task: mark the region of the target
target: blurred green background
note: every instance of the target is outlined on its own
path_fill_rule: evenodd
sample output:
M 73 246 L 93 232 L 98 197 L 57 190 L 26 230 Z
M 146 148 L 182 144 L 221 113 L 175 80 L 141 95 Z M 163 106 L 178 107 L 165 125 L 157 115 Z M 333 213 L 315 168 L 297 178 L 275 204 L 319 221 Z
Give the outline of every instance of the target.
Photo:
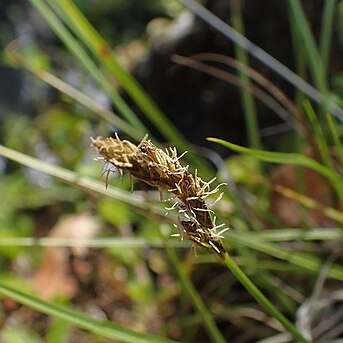
M 174 0 L 110 1 L 73 1 L 77 12 L 71 10 L 69 1 L 31 1 L 3 0 L 0 5 L 0 272 L 0 283 L 47 301 L 65 305 L 100 320 L 107 320 L 143 334 L 147 342 L 150 334 L 183 342 L 268 342 L 267 338 L 290 343 L 292 338 L 273 317 L 268 315 L 228 270 L 212 253 L 171 237 L 178 222 L 177 212 L 164 217 L 166 203 L 159 201 L 159 191 L 135 180 L 132 193 L 129 176 L 110 172 L 108 189 L 102 172 L 108 168 L 93 160 L 97 153 L 90 148 L 90 137 L 119 135 L 136 143 L 147 133 L 159 147 L 176 146 L 180 152 L 190 151 L 181 161 L 208 181 L 217 175 L 218 182 L 227 182 L 222 200 L 214 206 L 218 220 L 231 228 L 225 235 L 224 243 L 237 263 L 278 309 L 297 326 L 299 331 L 319 342 L 338 342 L 343 336 L 339 324 L 342 319 L 342 223 L 343 171 L 342 120 L 329 114 L 330 105 L 310 103 L 305 95 L 244 51 Z M 343 106 L 343 1 L 208 1 L 203 2 L 207 8 L 319 90 L 327 101 Z M 28 342 L 99 342 L 126 341 L 95 330 L 86 331 L 71 321 L 33 310 L 12 297 L 1 297 L 0 302 L 0 341 L 5 343 Z M 227 147 L 207 141 L 206 137 L 215 137 L 256 150 L 241 151 L 236 145 Z M 324 310 L 328 321 L 317 331 Z M 247 77 L 240 64 L 252 67 Z M 86 240 L 85 247 L 76 246 L 80 240 Z M 191 57 L 182 62 L 177 56 Z

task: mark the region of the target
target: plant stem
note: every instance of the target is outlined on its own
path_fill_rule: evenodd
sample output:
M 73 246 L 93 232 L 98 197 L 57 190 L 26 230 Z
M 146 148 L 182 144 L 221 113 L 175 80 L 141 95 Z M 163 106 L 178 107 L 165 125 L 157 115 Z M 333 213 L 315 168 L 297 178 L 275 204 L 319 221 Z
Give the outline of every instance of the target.
M 290 7 L 291 12 L 294 17 L 294 20 L 298 33 L 302 40 L 306 52 L 310 70 L 314 81 L 317 87 L 324 96 L 328 91 L 328 87 L 327 80 L 325 74 L 325 70 L 323 61 L 315 41 L 306 17 L 302 6 L 299 0 L 289 0 L 288 3 Z M 324 103 L 325 105 L 325 98 Z
M 242 105 L 244 110 L 248 136 L 250 148 L 258 149 L 262 147 L 259 132 L 255 102 L 253 97 L 249 90 L 251 86 L 251 82 L 248 75 L 243 71 L 238 70 L 238 74 L 240 79 L 242 83 L 241 94 Z M 245 34 L 244 29 L 244 24 L 241 11 L 240 0 L 235 0 L 230 2 L 231 6 L 231 19 L 233 28 L 238 32 L 243 35 Z M 239 45 L 235 45 L 235 53 L 236 57 L 241 64 L 246 66 L 249 64 L 248 55 L 246 51 L 241 47 Z
M 328 65 L 330 54 L 332 31 L 337 0 L 325 0 L 324 4 L 321 29 L 319 47 L 319 51 L 321 55 L 323 62 L 324 69 L 327 74 Z
M 190 281 L 185 272 L 181 264 L 178 260 L 175 250 L 170 247 L 166 243 L 166 249 L 168 256 L 172 262 L 175 268 L 178 275 L 180 281 L 188 296 L 190 296 L 192 302 L 198 312 L 202 318 L 207 331 L 210 337 L 212 342 L 219 343 L 223 343 L 227 342 L 219 330 L 209 311 L 200 297 L 198 293 Z
M 288 332 L 291 333 L 296 340 L 303 343 L 309 343 L 310 341 L 303 336 L 291 322 L 272 304 L 252 282 L 238 266 L 227 252 L 223 261 L 230 270 L 246 289 L 266 311 L 272 316 L 279 321 Z

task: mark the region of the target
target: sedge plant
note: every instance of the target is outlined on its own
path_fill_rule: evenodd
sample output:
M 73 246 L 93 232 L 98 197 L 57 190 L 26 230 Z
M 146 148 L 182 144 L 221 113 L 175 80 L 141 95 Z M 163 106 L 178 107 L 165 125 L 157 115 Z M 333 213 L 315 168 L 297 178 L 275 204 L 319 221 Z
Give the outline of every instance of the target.
M 279 321 L 288 332 L 299 342 L 309 342 L 298 330 L 270 301 L 240 268 L 231 255 L 227 242 L 234 246 L 237 242 L 255 250 L 266 252 L 271 255 L 286 260 L 289 254 L 271 244 L 268 240 L 262 241 L 261 236 L 246 233 L 241 235 L 216 224 L 214 211 L 207 203 L 207 198 L 220 191 L 219 186 L 210 189 L 214 180 L 204 181 L 196 173 L 192 173 L 189 166 L 182 165 L 176 149 L 162 150 L 145 137 L 138 145 L 129 140 L 122 140 L 117 136 L 113 138 L 100 138 L 92 139 L 92 145 L 99 153 L 99 159 L 117 168 L 119 172 L 126 171 L 132 176 L 164 192 L 169 193 L 174 202 L 168 210 L 176 210 L 180 218 L 177 225 L 178 232 L 175 236 L 188 239 L 194 244 L 213 252 L 270 315 Z M 32 4 L 42 14 L 53 30 L 63 41 L 66 46 L 112 101 L 114 107 L 120 116 L 116 117 L 109 111 L 105 112 L 89 99 L 48 73 L 33 69 L 25 62 L 24 66 L 40 78 L 98 114 L 137 141 L 147 130 L 145 126 L 112 86 L 108 74 L 114 75 L 122 86 L 154 126 L 171 142 L 183 150 L 190 149 L 186 140 L 165 117 L 135 80 L 120 66 L 109 47 L 88 21 L 71 1 L 31 0 Z M 95 321 L 88 317 L 51 305 L 0 284 L 0 293 L 37 310 L 62 319 L 70 323 L 107 337 L 129 342 L 160 341 L 168 341 L 145 335 L 137 335 L 107 322 Z M 106 191 L 101 183 L 81 177 L 75 173 L 53 166 L 0 146 L 0 154 L 7 158 L 57 177 L 73 186 L 92 192 L 117 199 L 143 211 L 148 210 L 143 198 L 111 187 Z M 329 180 L 339 196 L 342 196 L 342 177 L 325 165 L 299 154 L 275 154 L 257 150 L 261 144 L 257 141 L 257 128 L 252 123 L 250 139 L 255 150 L 239 147 L 227 142 L 211 139 L 242 154 L 250 154 L 263 161 L 278 163 L 291 162 L 314 169 Z M 178 272 L 181 282 L 201 316 L 213 342 L 225 342 L 209 310 L 194 288 L 188 276 L 183 273 L 173 251 L 167 248 Z M 278 64 L 272 66 L 293 77 L 293 84 L 320 103 L 324 103 L 323 96 L 302 80 L 289 73 Z M 320 267 L 320 260 L 315 260 L 295 253 L 288 262 L 316 272 Z M 323 92 L 327 91 L 324 76 L 320 73 L 315 78 L 317 88 Z M 328 275 L 336 280 L 342 280 L 342 268 L 335 266 Z M 322 54 L 327 62 L 328 46 L 327 32 L 322 39 Z M 277 232 L 279 239 L 284 233 L 289 237 L 305 237 L 302 232 Z M 164 218 L 160 208 L 150 206 L 149 209 L 159 218 Z M 244 92 L 249 91 L 249 84 L 243 72 L 240 77 L 244 87 Z M 236 51 L 240 62 L 244 64 L 248 61 L 242 51 Z M 339 118 L 341 113 L 335 104 L 328 104 Z M 299 9 L 296 1 L 290 1 L 294 15 Z M 333 137 L 338 148 L 339 144 L 339 134 L 335 129 Z M 328 116 L 329 127 L 336 129 L 332 117 Z M 321 232 L 323 239 L 328 239 L 329 232 Z M 326 149 L 320 149 L 324 157 L 329 157 Z M 333 240 L 340 236 L 340 232 L 334 231 Z M 329 211 L 341 220 L 340 213 Z M 342 149 L 339 147 L 339 159 L 342 160 Z M 113 169 L 106 167 L 105 172 L 109 173 Z M 221 201 L 221 192 L 216 200 Z M 327 17 L 333 11 L 327 10 Z M 245 102 L 250 101 L 247 97 L 245 93 Z M 304 31 L 299 22 L 299 30 Z M 320 54 L 315 54 L 316 58 L 320 58 Z M 309 51 L 312 46 L 305 46 Z M 193 1 L 183 1 L 187 4 Z

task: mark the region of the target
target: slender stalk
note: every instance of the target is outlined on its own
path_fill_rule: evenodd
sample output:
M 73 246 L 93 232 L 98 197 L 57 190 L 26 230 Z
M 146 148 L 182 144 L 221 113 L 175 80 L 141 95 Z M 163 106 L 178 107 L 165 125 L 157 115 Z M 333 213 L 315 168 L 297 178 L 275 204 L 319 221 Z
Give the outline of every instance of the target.
M 268 243 L 257 238 L 253 239 L 250 237 L 242 235 L 232 232 L 229 238 L 230 242 L 237 244 L 241 244 L 249 247 L 253 249 L 269 255 L 286 261 L 290 264 L 296 265 L 301 267 L 304 271 L 308 271 L 313 273 L 318 273 L 323 263 L 323 261 L 315 256 L 308 254 L 291 250 L 282 249 L 279 245 Z M 343 270 L 342 266 L 338 265 L 332 265 L 328 273 L 328 278 L 337 279 L 335 280 L 343 281 Z
M 322 20 L 320 39 L 319 47 L 320 49 L 320 53 L 322 58 L 324 69 L 327 70 L 330 52 L 333 19 L 335 14 L 335 8 L 337 1 L 335 0 L 326 0 L 324 3 L 323 15 Z
M 257 113 L 254 99 L 249 89 L 251 86 L 251 82 L 247 74 L 239 70 L 238 73 L 240 79 L 242 83 L 241 94 L 242 103 L 245 115 L 245 119 L 246 123 L 248 136 L 250 147 L 258 149 L 262 147 L 261 143 L 258 125 L 257 117 Z M 234 0 L 230 2 L 231 6 L 231 19 L 233 27 L 238 32 L 244 36 L 244 24 L 241 11 L 240 0 Z M 235 45 L 235 53 L 236 57 L 241 64 L 245 66 L 249 65 L 248 55 L 246 51 L 241 47 L 239 45 Z
M 235 262 L 230 256 L 230 255 L 226 253 L 224 261 L 225 264 L 246 289 L 265 310 L 272 316 L 279 321 L 288 332 L 292 334 L 295 339 L 299 342 L 306 343 L 310 343 L 310 341 L 306 339 L 288 319 L 272 304 L 252 282 L 239 267 Z
M 234 151 L 248 155 L 250 155 L 257 159 L 262 161 L 274 163 L 298 165 L 310 168 L 314 170 L 323 176 L 328 179 L 337 192 L 337 195 L 343 200 L 343 177 L 335 171 L 329 168 L 313 159 L 301 154 L 295 153 L 284 153 L 265 151 L 263 150 L 251 149 L 234 144 L 220 139 L 208 137 L 207 140 L 219 143 Z
M 168 255 L 172 262 L 175 268 L 178 275 L 180 281 L 183 287 L 187 293 L 196 309 L 201 316 L 205 325 L 207 331 L 213 342 L 219 343 L 223 343 L 227 342 L 219 330 L 211 314 L 200 297 L 198 293 L 190 281 L 178 260 L 175 250 L 170 247 L 166 243 L 166 248 Z
M 291 12 L 294 18 L 295 23 L 305 48 L 312 76 L 316 85 L 320 91 L 325 95 L 328 91 L 328 86 L 327 81 L 325 75 L 325 70 L 322 58 L 316 45 L 314 38 L 312 34 L 306 17 L 301 4 L 300 4 L 299 0 L 288 0 Z
M 340 135 L 338 131 L 337 123 L 330 113 L 326 113 L 326 119 L 333 141 L 334 145 L 336 149 L 338 162 L 339 162 L 341 169 L 343 169 L 343 145 L 340 139 Z
M 47 237 L 42 238 L 28 237 L 1 237 L 0 243 L 0 247 L 3 246 L 38 247 L 65 247 L 100 248 L 121 248 L 125 247 L 129 249 L 136 249 L 152 247 L 155 248 L 164 248 L 165 242 L 161 239 L 148 239 L 133 237 L 108 237 L 87 239 L 85 238 L 80 239 Z M 184 249 L 189 249 L 189 245 L 187 242 L 179 240 L 173 240 L 167 243 L 170 247 Z
M 314 110 L 309 101 L 305 101 L 304 104 L 305 113 L 312 128 L 314 134 L 316 138 L 315 143 L 317 145 L 321 160 L 328 168 L 333 168 L 333 163 L 331 159 L 329 145 L 325 136 L 322 125 L 317 115 Z

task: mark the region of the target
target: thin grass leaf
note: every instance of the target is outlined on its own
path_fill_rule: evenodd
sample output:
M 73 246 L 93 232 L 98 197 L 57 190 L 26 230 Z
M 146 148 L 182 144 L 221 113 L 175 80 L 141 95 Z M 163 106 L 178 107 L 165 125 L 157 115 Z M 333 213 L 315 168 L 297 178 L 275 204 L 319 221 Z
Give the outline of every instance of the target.
M 338 161 L 340 165 L 341 171 L 343 170 L 343 145 L 341 141 L 339 132 L 338 131 L 337 127 L 339 127 L 339 123 L 337 123 L 330 113 L 326 113 L 326 120 L 328 124 L 329 129 L 336 149 Z
M 81 239 L 55 238 L 47 237 L 43 238 L 25 237 L 1 237 L 0 246 L 46 247 L 74 247 L 97 248 L 110 248 L 123 247 L 131 249 L 137 249 L 150 247 L 157 248 L 164 248 L 165 244 L 164 240 L 160 239 L 149 239 L 134 237 L 106 237 L 87 239 Z M 323 228 L 297 229 L 293 228 L 291 229 L 263 230 L 259 231 L 239 232 L 239 235 L 245 238 L 258 239 L 264 242 L 282 242 L 295 241 L 302 242 L 315 240 L 316 241 L 328 241 L 343 240 L 343 230 L 339 228 Z M 184 240 L 173 240 L 168 242 L 168 247 L 179 248 L 189 248 L 189 244 Z M 230 242 L 230 236 L 237 234 L 231 230 L 225 234 L 226 239 Z
M 121 66 L 117 60 L 113 51 L 103 38 L 95 29 L 86 18 L 79 10 L 72 1 L 66 0 L 61 0 L 57 2 L 53 0 L 47 0 L 54 8 L 59 8 L 63 14 L 63 20 L 67 21 L 71 29 L 93 53 L 100 63 L 110 71 L 116 78 L 120 84 L 126 91 L 154 125 L 168 140 L 179 147 L 183 150 L 188 150 L 186 141 L 173 124 L 156 105 L 150 97 L 131 75 Z
M 245 238 L 258 239 L 265 242 L 277 242 L 298 241 L 302 242 L 316 240 L 321 240 L 325 241 L 334 240 L 343 240 L 343 229 L 339 228 L 322 228 L 300 229 L 290 228 L 292 229 L 278 229 L 270 230 L 252 231 L 248 233 L 243 233 L 239 235 Z M 230 239 L 231 232 L 230 231 L 225 235 Z M 235 233 L 232 234 L 235 235 Z
M 240 78 L 233 74 L 225 70 L 211 66 L 201 62 L 202 56 L 211 56 L 211 57 L 203 59 L 207 60 L 207 59 L 219 62 L 228 61 L 233 62 L 231 66 L 248 75 L 262 87 L 253 84 L 249 84 L 249 87 L 246 87 L 246 91 L 252 94 L 263 103 L 287 122 L 289 122 L 290 115 L 287 111 L 278 101 L 282 102 L 279 95 L 275 86 L 270 81 L 268 85 L 265 78 L 261 84 L 260 74 L 254 73 L 253 69 L 246 69 L 245 65 L 241 64 L 237 61 L 226 56 L 211 54 L 196 54 L 190 58 L 173 54 L 172 61 L 177 63 L 199 71 L 229 83 L 239 88 L 243 88 L 243 84 Z M 272 94 L 277 100 L 271 96 Z M 213 55 L 217 57 L 212 58 Z M 267 94 L 271 92 L 271 95 Z
M 192 302 L 196 310 L 197 310 L 201 317 L 209 335 L 212 339 L 213 342 L 220 343 L 225 343 L 226 340 L 221 333 L 218 328 L 211 314 L 188 277 L 174 250 L 167 245 L 166 244 L 166 249 L 167 253 L 173 264 L 175 268 L 181 284 L 186 291 Z
M 314 209 L 318 211 L 326 217 L 331 219 L 339 223 L 343 224 L 343 212 L 340 211 L 331 207 L 326 207 L 320 204 L 312 198 L 299 193 L 289 188 L 283 186 L 279 184 L 273 185 L 273 190 L 281 194 L 285 197 L 293 200 L 297 202 L 303 206 L 309 209 Z
M 180 63 L 192 67 L 191 62 L 195 60 L 203 62 L 213 62 L 220 63 L 235 69 L 240 72 L 245 74 L 263 89 L 274 97 L 288 112 L 284 114 L 281 111 L 277 112 L 274 110 L 282 119 L 290 125 L 295 125 L 290 121 L 292 119 L 303 125 L 302 123 L 301 112 L 295 104 L 285 93 L 266 77 L 249 66 L 240 62 L 235 59 L 225 55 L 214 53 L 199 53 L 201 54 L 192 55 L 192 58 L 187 58 L 177 55 L 172 55 L 172 60 L 176 60 L 176 63 Z M 203 69 L 198 68 L 198 70 L 203 71 Z M 255 91 L 254 96 L 258 95 Z M 298 129 L 301 127 L 294 126 Z M 223 73 L 227 73 L 226 69 Z M 258 98 L 262 101 L 262 97 Z M 268 106 L 268 102 L 264 104 Z M 188 60 L 190 63 L 187 64 Z
M 88 239 L 77 239 L 79 240 L 64 238 L 58 238 L 46 237 L 42 238 L 28 237 L 4 237 L 2 236 L 0 240 L 0 246 L 10 246 L 33 247 L 71 247 L 94 248 L 126 248 L 130 249 L 159 248 L 165 248 L 165 242 L 161 239 L 147 239 L 135 237 L 107 237 Z M 188 242 L 175 239 L 169 242 L 168 241 L 168 246 L 175 248 L 185 248 L 189 249 L 190 246 Z
M 15 63 L 21 67 L 24 68 L 41 80 L 73 99 L 80 104 L 81 104 L 96 114 L 102 119 L 112 124 L 117 128 L 131 137 L 137 140 L 141 139 L 141 133 L 136 127 L 129 124 L 116 114 L 100 105 L 91 98 L 86 95 L 45 70 L 39 69 L 36 67 L 26 59 L 16 52 L 15 45 L 11 44 L 7 46 L 6 51 L 7 56 Z
M 239 77 L 241 81 L 242 85 L 241 92 L 241 98 L 244 111 L 248 137 L 251 148 L 259 149 L 262 145 L 261 143 L 258 124 L 257 117 L 257 113 L 254 99 L 251 94 L 249 90 L 251 86 L 251 82 L 247 74 L 239 70 Z M 242 16 L 240 2 L 238 1 L 230 1 L 231 7 L 231 19 L 233 27 L 236 31 L 243 35 L 245 34 L 244 29 L 244 24 Z M 238 60 L 242 65 L 247 66 L 249 65 L 248 55 L 246 51 L 241 47 L 239 45 L 235 45 L 235 54 Z
M 112 187 L 106 190 L 104 182 L 95 181 L 91 179 L 57 166 L 46 163 L 40 160 L 0 145 L 0 155 L 6 158 L 14 161 L 26 166 L 55 177 L 74 186 L 82 189 L 93 194 L 98 194 L 116 199 L 136 208 L 141 210 L 148 215 L 152 210 L 154 214 L 165 218 L 165 211 L 160 208 L 157 204 L 147 202 L 146 198 L 122 190 L 118 188 Z
M 330 154 L 329 145 L 324 134 L 322 126 L 313 108 L 308 100 L 307 99 L 304 103 L 305 114 L 307 114 L 307 116 L 312 127 L 315 138 L 316 137 L 315 141 L 318 147 L 323 163 L 330 168 L 333 168 L 333 165 Z
M 272 244 L 264 242 L 258 239 L 252 239 L 251 237 L 240 235 L 236 233 L 231 233 L 230 240 L 240 244 L 243 244 L 263 253 L 270 255 L 283 260 L 288 261 L 288 263 L 296 265 L 312 272 L 319 272 L 324 262 L 317 258 L 312 255 L 297 252 L 293 250 L 286 250 Z M 343 267 L 340 265 L 332 265 L 329 270 L 327 276 L 336 280 L 343 281 Z
M 338 118 L 343 119 L 343 110 L 335 103 L 330 99 L 329 103 L 327 103 L 327 97 L 315 88 L 305 81 L 295 73 L 270 55 L 265 51 L 245 37 L 241 35 L 225 22 L 216 16 L 195 0 L 179 0 L 187 6 L 187 8 L 202 19 L 219 32 L 232 41 L 245 49 L 249 54 L 253 56 L 267 67 L 272 70 L 295 87 L 305 93 L 310 98 L 320 104 L 326 104 L 329 106 L 329 110 Z
M 251 149 L 234 144 L 220 139 L 214 138 L 206 138 L 210 141 L 215 142 L 224 146 L 236 152 L 245 154 L 250 155 L 257 159 L 267 162 L 283 164 L 290 164 L 297 165 L 305 167 L 312 169 L 316 171 L 320 174 L 328 179 L 336 190 L 339 197 L 343 200 L 343 177 L 339 175 L 334 171 L 312 159 L 306 156 L 300 154 L 294 153 L 288 153 L 272 152 L 260 150 Z
M 307 77 L 307 58 L 305 49 L 303 43 L 302 45 L 302 40 L 298 33 L 298 29 L 296 28 L 295 19 L 291 12 L 288 6 L 288 18 L 291 36 L 293 48 L 294 61 L 295 67 L 295 71 L 298 76 L 305 80 Z M 296 103 L 298 108 L 301 108 L 304 100 L 306 99 L 306 93 L 299 89 L 295 87 L 294 102 Z
M 242 284 L 246 289 L 256 300 L 268 313 L 281 323 L 286 330 L 299 342 L 306 343 L 311 343 L 306 339 L 302 335 L 292 323 L 266 298 L 263 294 L 251 281 L 228 254 L 226 254 L 224 262 L 228 268 L 236 277 Z
M 104 90 L 109 96 L 120 113 L 133 125 L 139 130 L 142 136 L 148 132 L 145 126 L 140 121 L 132 110 L 128 106 L 115 89 L 111 83 L 96 65 L 92 59 L 88 55 L 86 51 L 70 33 L 59 19 L 49 7 L 41 0 L 30 0 L 31 2 L 46 20 L 51 28 L 73 54 Z
M 117 341 L 137 343 L 149 343 L 153 342 L 158 343 L 176 342 L 171 340 L 141 333 L 138 333 L 120 326 L 112 322 L 95 319 L 73 310 L 40 300 L 34 297 L 0 284 L 0 294 L 16 301 L 37 311 L 57 318 L 62 319 L 71 324 L 100 335 Z
M 66 343 L 71 336 L 73 328 L 69 323 L 64 320 L 54 318 L 54 320 L 51 320 L 47 329 L 45 337 L 45 343 Z M 29 342 L 24 342 L 27 343 Z
M 332 29 L 334 20 L 335 10 L 336 5 L 337 1 L 335 0 L 326 0 L 323 5 L 323 10 L 321 30 L 320 34 L 319 47 L 320 53 L 322 58 L 324 70 L 327 70 L 330 52 L 331 42 Z
M 301 4 L 300 4 L 299 0 L 288 0 L 291 12 L 293 16 L 296 27 L 304 45 L 306 51 L 311 73 L 317 88 L 325 95 L 328 91 L 328 87 L 327 83 L 325 70 L 324 66 L 323 61 L 316 45 L 314 38 L 312 34 L 306 17 Z

